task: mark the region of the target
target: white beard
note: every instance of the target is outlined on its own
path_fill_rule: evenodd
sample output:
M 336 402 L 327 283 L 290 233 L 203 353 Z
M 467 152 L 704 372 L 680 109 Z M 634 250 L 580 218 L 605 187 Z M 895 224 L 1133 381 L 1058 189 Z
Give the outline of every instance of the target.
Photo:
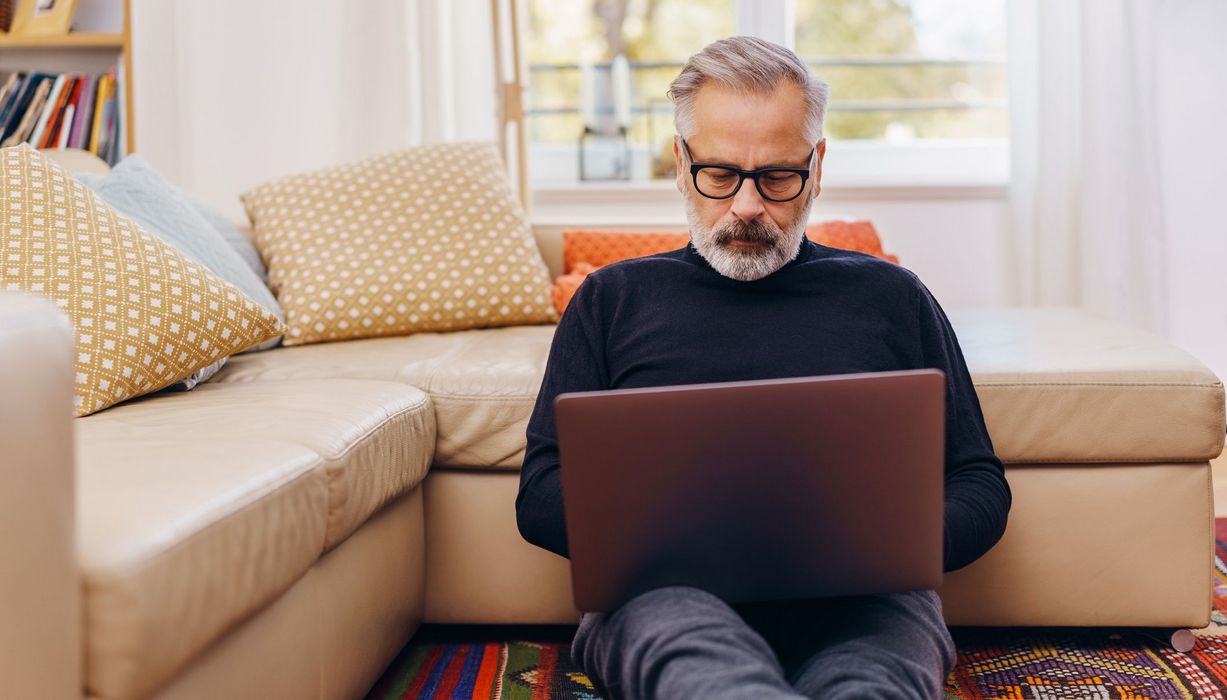
M 710 229 L 701 225 L 692 195 L 685 196 L 686 211 L 691 233 L 691 240 L 697 252 L 721 275 L 740 281 L 755 281 L 771 275 L 792 260 L 799 253 L 801 241 L 804 236 L 810 207 L 808 202 L 787 231 L 781 229 L 772 222 L 753 221 L 749 225 L 738 222 L 716 229 Z M 763 240 L 766 246 L 741 248 L 732 245 L 731 239 Z

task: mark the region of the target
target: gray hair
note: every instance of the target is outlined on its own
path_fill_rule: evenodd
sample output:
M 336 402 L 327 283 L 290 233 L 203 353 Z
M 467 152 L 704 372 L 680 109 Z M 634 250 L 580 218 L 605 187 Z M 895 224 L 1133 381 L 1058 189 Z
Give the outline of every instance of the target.
M 789 49 L 755 37 L 737 36 L 714 42 L 689 59 L 679 75 L 673 80 L 667 93 L 675 106 L 675 128 L 683 138 L 691 137 L 694 127 L 694 100 L 700 88 L 710 81 L 728 88 L 752 94 L 770 94 L 786 80 L 802 88 L 806 104 L 804 135 L 808 142 L 815 143 L 822 138 L 824 118 L 829 95 L 829 85 L 810 74 L 801 59 Z

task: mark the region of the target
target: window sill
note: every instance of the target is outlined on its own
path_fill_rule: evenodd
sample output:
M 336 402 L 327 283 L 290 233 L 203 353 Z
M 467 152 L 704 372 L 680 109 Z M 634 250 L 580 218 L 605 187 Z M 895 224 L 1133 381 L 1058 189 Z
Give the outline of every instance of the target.
M 1003 199 L 1009 194 L 1009 145 L 1003 140 L 955 142 L 925 142 L 903 145 L 869 142 L 833 143 L 828 149 L 820 201 L 824 203 L 902 201 L 935 201 Z M 672 180 L 542 182 L 534 185 L 532 219 L 536 225 L 608 226 L 686 226 L 681 198 Z
M 538 184 L 534 187 L 531 220 L 537 226 L 687 226 L 682 198 L 671 180 L 646 182 L 603 182 Z M 825 203 L 899 201 L 934 201 L 1004 199 L 1008 194 L 1008 181 L 919 181 L 858 183 L 848 178 L 848 181 L 824 184 L 819 200 Z

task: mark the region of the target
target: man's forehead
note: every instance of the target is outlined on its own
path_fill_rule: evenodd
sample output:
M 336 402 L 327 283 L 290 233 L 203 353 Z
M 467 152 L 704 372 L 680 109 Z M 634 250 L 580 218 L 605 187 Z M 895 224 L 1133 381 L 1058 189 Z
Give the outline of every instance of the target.
M 805 105 L 803 92 L 796 85 L 786 84 L 767 94 L 736 91 L 716 84 L 707 84 L 698 91 L 694 104 L 693 121 L 694 131 L 686 138 L 694 157 L 705 161 L 738 164 L 744 167 L 757 167 L 776 164 L 805 166 L 812 145 L 804 138 L 805 120 Z

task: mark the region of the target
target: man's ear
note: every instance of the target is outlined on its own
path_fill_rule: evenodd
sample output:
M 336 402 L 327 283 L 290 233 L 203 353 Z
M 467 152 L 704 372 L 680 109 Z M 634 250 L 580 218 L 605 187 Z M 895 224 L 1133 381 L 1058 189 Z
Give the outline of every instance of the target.
M 811 190 L 811 199 L 815 198 L 819 195 L 821 188 L 822 165 L 826 149 L 826 141 L 824 137 L 816 143 L 815 148 L 816 157 L 812 175 L 815 184 Z
M 683 165 L 680 150 L 680 135 L 675 135 L 673 143 L 673 152 L 675 160 L 676 172 L 676 186 L 679 192 L 684 195 L 686 194 L 685 181 L 683 171 Z

